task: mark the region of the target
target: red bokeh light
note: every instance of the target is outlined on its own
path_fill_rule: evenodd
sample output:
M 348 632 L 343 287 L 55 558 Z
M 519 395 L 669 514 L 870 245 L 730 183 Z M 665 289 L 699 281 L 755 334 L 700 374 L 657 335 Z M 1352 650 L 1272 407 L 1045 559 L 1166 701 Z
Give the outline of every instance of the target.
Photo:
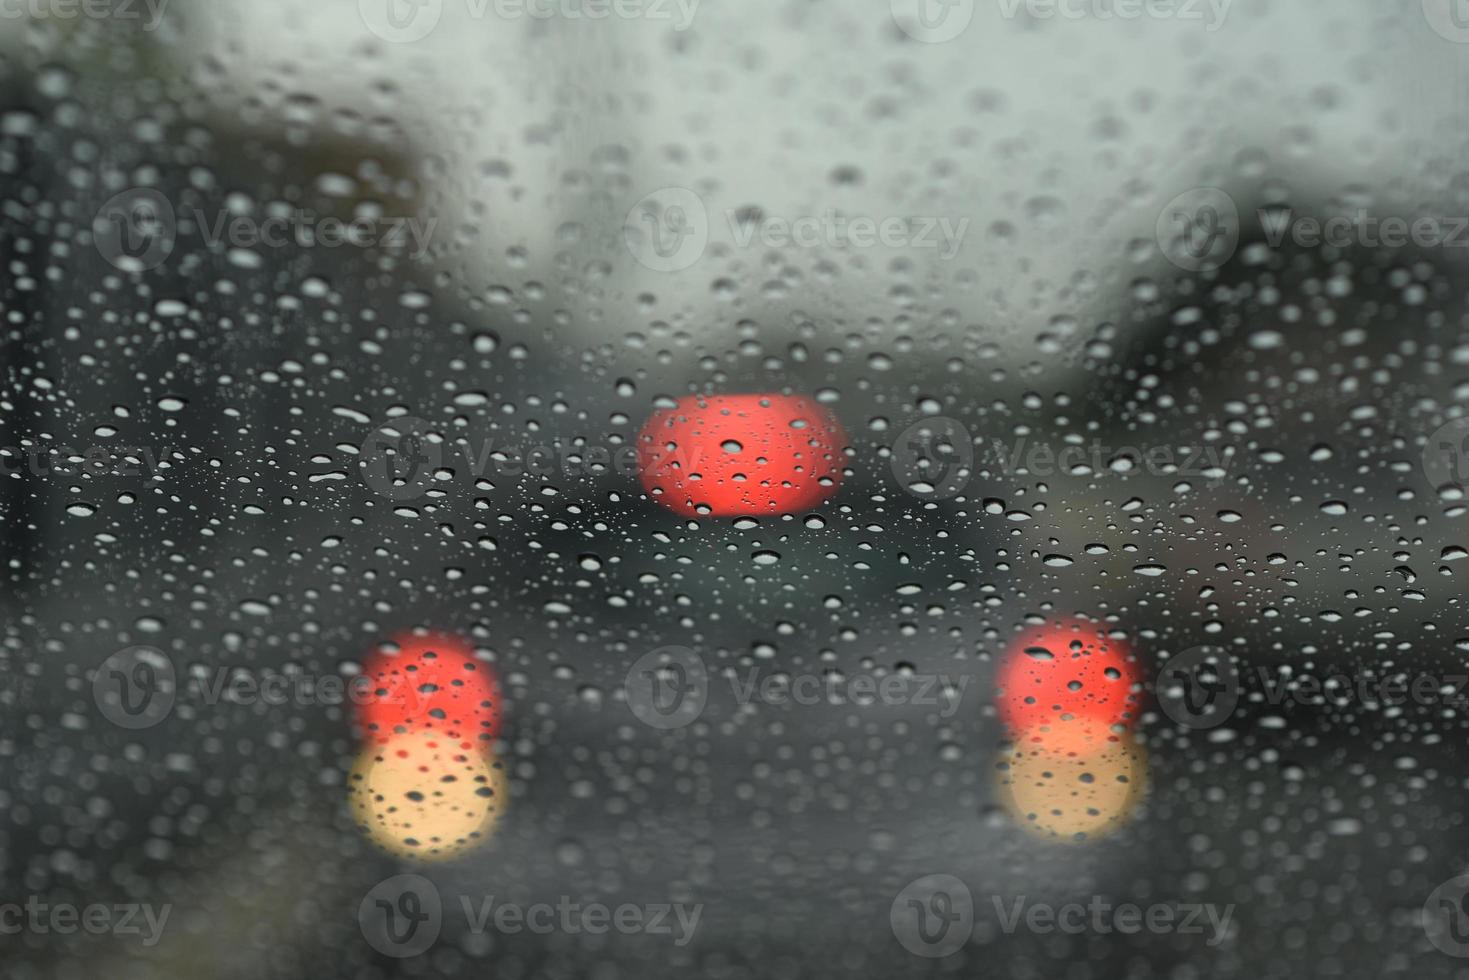
M 469 643 L 441 632 L 424 635 L 406 634 L 395 638 L 397 653 L 381 650 L 368 657 L 363 672 L 372 682 L 357 707 L 357 722 L 366 739 L 384 746 L 395 734 L 410 733 L 438 734 L 461 743 L 465 749 L 476 745 L 485 749 L 500 731 L 502 694 L 492 666 L 474 657 Z
M 675 407 L 653 412 L 638 436 L 640 474 L 644 490 L 658 503 L 683 516 L 753 516 L 786 514 L 813 508 L 835 494 L 841 483 L 847 435 L 831 412 L 808 397 L 772 393 L 682 397 Z
M 1085 746 L 1101 748 L 1111 737 L 1114 726 L 1130 726 L 1136 723 L 1140 705 L 1138 667 L 1126 643 L 1108 637 L 1104 628 L 1080 618 L 1025 630 L 1011 645 L 999 673 L 997 703 L 1002 720 L 1017 739 L 1051 742 L 1058 751 L 1086 751 Z

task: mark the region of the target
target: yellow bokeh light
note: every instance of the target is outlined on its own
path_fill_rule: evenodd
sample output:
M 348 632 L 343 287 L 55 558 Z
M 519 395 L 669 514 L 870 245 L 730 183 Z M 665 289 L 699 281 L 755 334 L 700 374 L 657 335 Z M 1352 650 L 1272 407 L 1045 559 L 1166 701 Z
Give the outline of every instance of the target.
M 997 769 L 1000 795 L 1022 825 L 1042 837 L 1078 841 L 1099 839 L 1123 827 L 1145 792 L 1148 767 L 1145 750 L 1130 738 L 1122 738 L 1086 755 L 1051 750 L 1043 743 L 1023 740 L 1002 754 Z
M 407 733 L 395 736 L 387 744 L 364 747 L 348 779 L 348 789 L 356 821 L 375 843 L 394 854 L 432 861 L 455 858 L 489 840 L 508 802 L 507 778 L 503 767 L 481 751 L 432 733 Z

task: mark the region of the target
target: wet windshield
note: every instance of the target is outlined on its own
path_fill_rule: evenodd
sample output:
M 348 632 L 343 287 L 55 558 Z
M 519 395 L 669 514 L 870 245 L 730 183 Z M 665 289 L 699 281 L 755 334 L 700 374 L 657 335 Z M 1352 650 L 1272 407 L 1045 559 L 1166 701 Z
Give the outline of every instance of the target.
M 1460 594 L 1469 472 L 1469 170 L 1461 161 L 1469 14 L 1457 0 L 1136 0 L 261 0 L 0 0 L 0 289 L 5 377 L 0 393 L 0 885 L 4 975 L 20 978 L 755 977 L 1271 978 L 1469 975 L 1469 861 L 1463 850 L 1469 626 Z

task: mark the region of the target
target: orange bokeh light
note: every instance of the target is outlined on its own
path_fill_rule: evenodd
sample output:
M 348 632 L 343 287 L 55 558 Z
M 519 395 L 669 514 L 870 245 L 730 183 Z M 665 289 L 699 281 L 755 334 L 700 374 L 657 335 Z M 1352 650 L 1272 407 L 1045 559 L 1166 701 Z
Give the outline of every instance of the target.
M 836 493 L 841 483 L 847 436 L 834 414 L 808 397 L 774 394 L 711 395 L 680 398 L 675 407 L 654 412 L 641 429 L 638 439 L 640 480 L 652 500 L 683 516 L 754 516 L 787 514 L 812 509 Z

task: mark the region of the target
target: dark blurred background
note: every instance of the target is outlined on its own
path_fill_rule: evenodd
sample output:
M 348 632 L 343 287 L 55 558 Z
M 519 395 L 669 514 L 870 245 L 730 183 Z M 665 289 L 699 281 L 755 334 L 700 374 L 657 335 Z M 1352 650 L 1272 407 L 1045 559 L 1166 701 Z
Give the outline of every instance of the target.
M 960 36 L 922 41 L 887 4 L 704 4 L 687 30 L 649 19 L 497 18 L 444 2 L 436 30 L 412 42 L 374 35 L 372 4 L 172 4 L 154 29 L 123 17 L 28 16 L 0 21 L 0 305 L 5 331 L 0 446 L 54 460 L 6 473 L 0 756 L 0 902 L 172 906 L 160 939 L 25 931 L 0 937 L 7 977 L 773 977 L 925 975 L 1094 978 L 1469 976 L 1469 964 L 1431 942 L 1423 903 L 1465 867 L 1463 707 L 1365 702 L 1271 705 L 1258 672 L 1457 675 L 1469 649 L 1454 560 L 1464 547 L 1462 491 L 1425 473 L 1425 448 L 1469 397 L 1464 253 L 1451 245 L 1304 247 L 1268 243 L 1257 209 L 1453 218 L 1469 207 L 1458 120 L 1469 54 L 1415 5 L 1236 2 L 1216 30 L 1181 19 L 1038 18 L 975 2 Z M 158 725 L 129 731 L 100 711 L 93 680 L 108 657 L 138 644 L 157 648 L 183 676 L 216 669 L 349 677 L 377 643 L 415 627 L 463 636 L 503 684 L 509 804 L 486 843 L 451 862 L 423 862 L 378 847 L 354 820 L 346 785 L 361 744 L 341 706 L 179 703 Z M 452 447 L 629 446 L 655 406 L 684 394 L 755 391 L 811 395 L 835 412 L 852 441 L 843 486 L 812 515 L 685 520 L 650 500 L 627 473 L 473 474 L 454 453 L 424 493 L 396 500 L 362 479 L 360 446 L 395 414 L 425 419 Z M 1146 795 L 1108 833 L 1078 842 L 1030 834 L 997 783 L 996 666 L 1022 628 L 1079 614 L 1100 623 L 1134 653 L 1145 680 Z M 702 905 L 692 942 L 654 935 L 475 932 L 452 912 L 460 899 Z M 741 246 L 725 214 L 798 217 L 825 213 L 967 219 L 963 249 Z M 1003 932 L 994 907 L 1027 901 L 1235 905 L 1228 935 Z M 919 704 L 738 704 L 726 679 L 754 670 L 795 676 L 912 673 L 969 679 L 952 714 Z M 261 218 L 272 213 L 432 221 L 427 247 L 220 244 L 191 215 Z M 1156 708 L 1152 680 L 1169 658 L 1205 643 L 1230 651 L 1244 682 L 1227 724 L 1197 730 Z M 700 719 L 674 731 L 645 726 L 626 701 L 629 667 L 668 645 L 695 650 L 716 678 Z M 939 872 L 962 879 L 975 899 L 973 936 L 952 956 L 915 956 L 896 937 L 889 911 L 911 881 Z M 403 872 L 426 876 L 451 908 L 431 951 L 399 959 L 369 942 L 359 907 L 374 886 Z M 932 501 L 894 475 L 890 451 L 912 423 L 936 415 L 958 420 L 972 439 L 973 471 L 957 496 Z M 623 230 L 636 202 L 665 187 L 689 188 L 705 209 L 709 245 L 688 268 L 655 270 Z M 1219 187 L 1239 208 L 1235 244 L 1197 269 L 1170 262 L 1155 219 L 1195 187 Z M 1008 463 L 1017 444 L 1217 448 L 1218 468 L 1184 474 L 1103 454 L 1101 466 L 1038 474 Z M 147 190 L 174 209 L 164 256 L 131 262 L 108 248 L 108 213 Z M 58 455 L 130 448 L 137 473 L 56 472 Z

